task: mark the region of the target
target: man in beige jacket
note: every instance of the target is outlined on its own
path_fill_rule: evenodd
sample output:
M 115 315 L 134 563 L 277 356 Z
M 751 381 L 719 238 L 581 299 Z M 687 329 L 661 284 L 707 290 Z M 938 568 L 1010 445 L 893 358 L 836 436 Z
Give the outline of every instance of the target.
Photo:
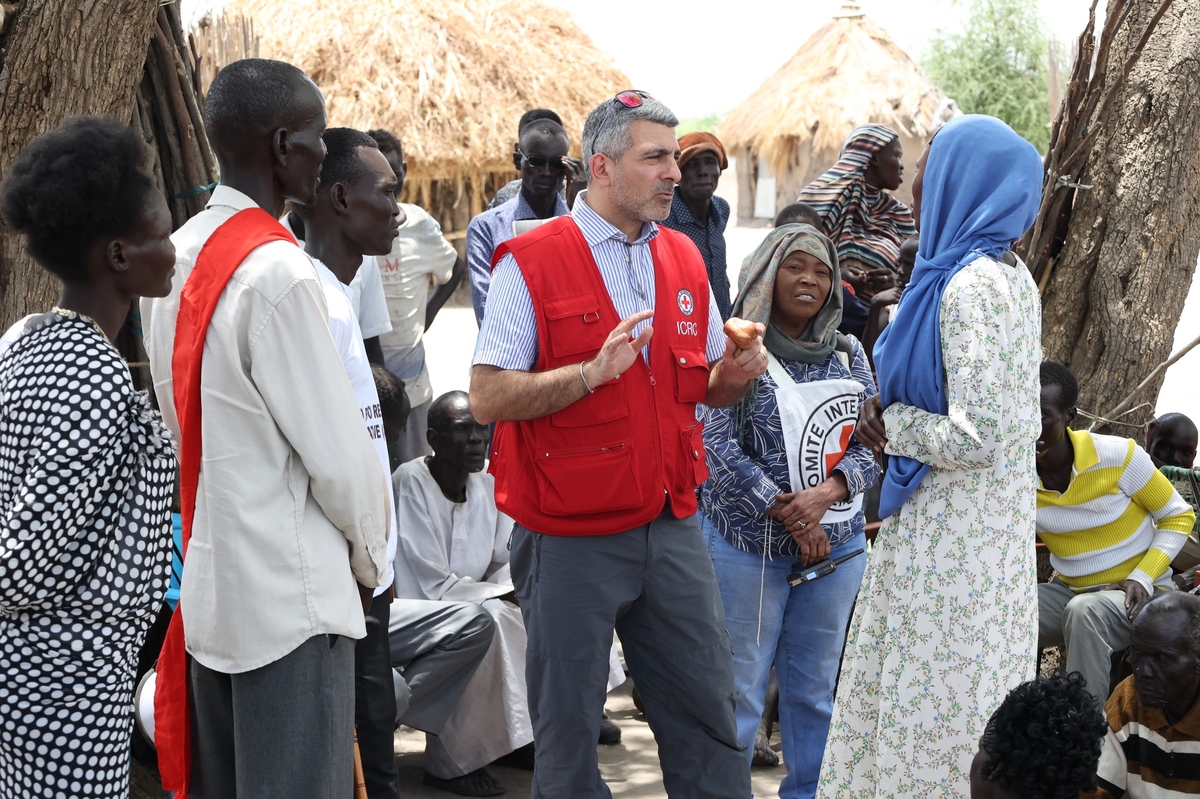
M 293 242 L 273 241 L 251 251 L 222 290 L 204 340 L 201 380 L 202 454 L 194 519 L 180 588 L 191 688 L 191 796 L 200 799 L 344 797 L 352 785 L 352 733 L 354 709 L 354 640 L 364 636 L 364 603 L 387 572 L 386 554 L 389 506 L 385 481 L 328 327 L 325 300 L 312 262 Z M 178 259 L 171 296 L 142 301 L 143 326 L 157 397 L 165 419 L 179 438 L 172 380 L 172 358 L 180 293 L 209 237 L 239 211 L 259 207 L 278 219 L 285 200 L 312 201 L 323 156 L 324 102 L 315 85 L 298 69 L 282 62 L 250 59 L 225 67 L 209 89 L 204 116 L 223 179 L 204 210 L 173 234 Z

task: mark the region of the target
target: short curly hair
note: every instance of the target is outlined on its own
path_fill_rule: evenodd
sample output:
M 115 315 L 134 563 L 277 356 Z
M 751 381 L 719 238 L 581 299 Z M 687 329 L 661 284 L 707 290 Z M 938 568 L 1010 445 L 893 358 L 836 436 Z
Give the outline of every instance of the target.
M 155 182 L 142 168 L 146 154 L 145 144 L 135 132 L 111 117 L 84 116 L 69 118 L 57 128 L 33 139 L 17 158 L 0 188 L 0 212 L 11 229 L 25 234 L 29 253 L 46 269 L 67 282 L 84 279 L 86 253 L 100 238 L 121 236 L 131 231 L 145 213 Z
M 1067 367 L 1060 363 L 1052 361 L 1044 361 L 1040 367 L 1040 380 L 1042 387 L 1057 385 L 1061 391 L 1061 400 L 1065 410 L 1075 407 L 1078 401 L 1079 387 L 1077 379 Z
M 1012 690 L 989 720 L 979 744 L 988 759 L 981 767 L 980 775 L 1021 799 L 1076 799 L 1081 792 L 1094 790 L 1096 771 L 1108 726 L 1099 702 L 1087 692 L 1085 680 L 1077 671 L 1065 677 L 1059 674 L 1022 683 Z
M 393 133 L 384 129 L 372 129 L 367 131 L 367 135 L 371 137 L 376 143 L 380 150 L 390 149 L 394 151 L 403 158 L 404 152 L 401 140 Z

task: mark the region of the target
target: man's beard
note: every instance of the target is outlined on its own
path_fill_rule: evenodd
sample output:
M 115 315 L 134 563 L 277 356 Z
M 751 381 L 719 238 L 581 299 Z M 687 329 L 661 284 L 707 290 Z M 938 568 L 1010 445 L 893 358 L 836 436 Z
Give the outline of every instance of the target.
M 649 196 L 636 194 L 623 185 L 613 187 L 612 196 L 613 202 L 623 213 L 632 218 L 644 222 L 659 222 L 667 218 L 670 212 L 670 202 L 662 203 L 657 196 L 660 193 L 673 193 L 675 184 L 671 182 L 664 181 L 656 185 Z

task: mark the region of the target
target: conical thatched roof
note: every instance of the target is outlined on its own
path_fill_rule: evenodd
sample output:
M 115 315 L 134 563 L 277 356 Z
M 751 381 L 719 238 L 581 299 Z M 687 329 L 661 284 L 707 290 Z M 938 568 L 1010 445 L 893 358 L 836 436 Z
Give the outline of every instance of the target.
M 958 111 L 953 102 L 925 77 L 913 60 L 852 2 L 846 2 L 842 11 L 810 37 L 789 61 L 725 118 L 720 128 L 720 138 L 733 151 L 747 148 L 779 174 L 791 163 L 797 163 L 802 149 L 814 154 L 831 151 L 835 154 L 849 133 L 857 126 L 868 123 L 887 123 L 911 139 L 923 140 Z
M 466 178 L 475 183 L 483 173 L 512 170 L 511 154 L 519 115 L 533 107 L 550 107 L 562 116 L 575 151 L 586 114 L 606 97 L 630 84 L 564 11 L 530 0 L 234 0 L 230 9 L 252 17 L 260 38 L 260 56 L 288 60 L 305 70 L 324 92 L 330 125 L 389 129 L 402 137 L 412 178 L 422 181 Z

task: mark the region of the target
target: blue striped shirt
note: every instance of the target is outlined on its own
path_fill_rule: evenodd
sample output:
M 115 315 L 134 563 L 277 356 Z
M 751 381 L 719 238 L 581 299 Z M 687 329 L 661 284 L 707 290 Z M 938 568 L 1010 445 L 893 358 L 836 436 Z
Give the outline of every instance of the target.
M 632 314 L 655 307 L 655 278 L 649 243 L 659 232 L 654 222 L 645 223 L 640 237 L 631 244 L 625 235 L 587 206 L 585 190 L 576 199 L 571 214 L 587 242 L 618 315 L 623 319 Z M 531 371 L 538 359 L 538 344 L 536 318 L 530 293 L 514 257 L 507 253 L 494 269 L 473 362 L 510 370 Z M 710 292 L 705 358 L 712 364 L 723 356 L 726 344 L 722 320 L 714 298 Z M 650 318 L 633 329 L 634 336 L 654 320 Z M 641 353 L 649 361 L 649 346 Z
M 484 314 L 492 277 L 491 260 L 497 246 L 514 237 L 514 222 L 539 218 L 527 201 L 523 193 L 518 192 L 515 197 L 495 208 L 481 213 L 472 219 L 467 228 L 466 258 L 468 266 L 468 277 L 477 324 L 481 324 Z M 555 217 L 566 215 L 569 209 L 562 195 L 557 195 L 554 213 Z

